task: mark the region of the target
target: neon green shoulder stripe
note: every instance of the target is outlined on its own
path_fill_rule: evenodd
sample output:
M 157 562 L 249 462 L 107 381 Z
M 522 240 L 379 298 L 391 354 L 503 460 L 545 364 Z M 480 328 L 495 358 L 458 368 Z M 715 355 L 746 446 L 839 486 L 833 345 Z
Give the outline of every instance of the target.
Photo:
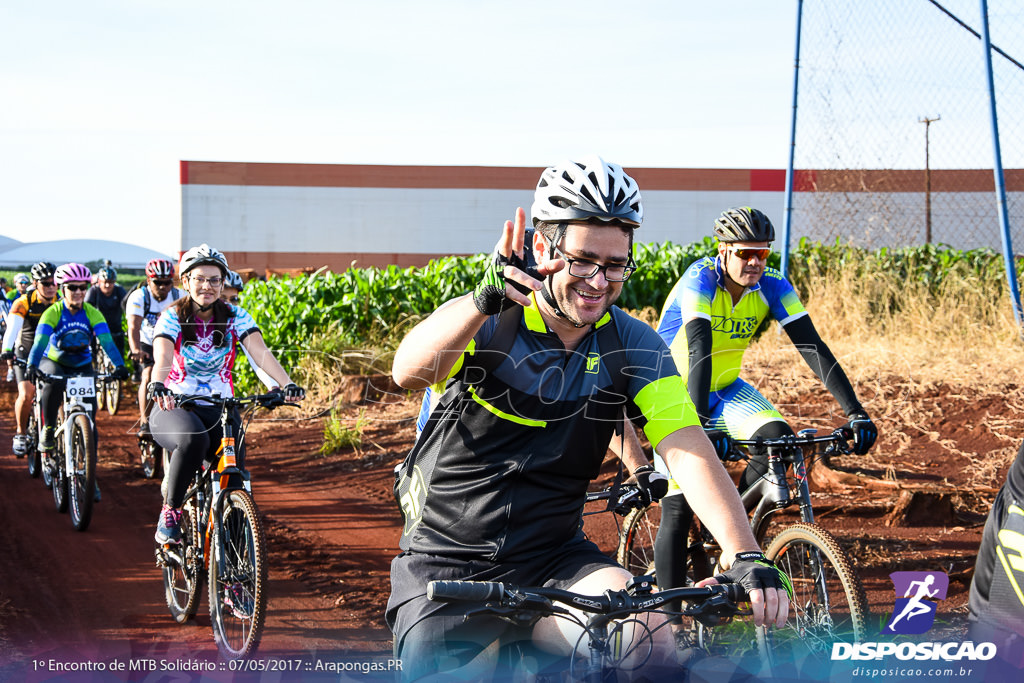
M 494 415 L 520 425 L 538 427 L 547 427 L 547 421 L 536 420 L 524 418 L 507 413 L 490 404 L 477 395 L 474 387 L 470 385 L 469 391 L 473 399 L 479 404 Z

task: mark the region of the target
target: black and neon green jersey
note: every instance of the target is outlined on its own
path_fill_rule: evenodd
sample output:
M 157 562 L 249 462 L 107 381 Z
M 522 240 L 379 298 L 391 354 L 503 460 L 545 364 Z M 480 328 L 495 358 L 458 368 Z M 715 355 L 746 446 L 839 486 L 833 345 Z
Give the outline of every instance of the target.
M 625 412 L 645 433 L 655 448 L 667 434 L 699 423 L 690 398 L 665 343 L 650 327 L 613 306 L 574 350 L 568 353 L 558 336 L 547 328 L 534 300 L 532 307 L 516 307 L 488 319 L 452 369 L 442 395 L 415 448 L 419 463 L 430 462 L 430 468 L 406 472 L 405 476 L 421 478 L 407 488 L 414 493 L 400 501 L 407 521 L 402 548 L 418 552 L 496 560 L 536 556 L 557 548 L 574 538 L 581 528 L 584 496 L 590 482 L 597 476 L 613 431 Z M 490 372 L 483 372 L 483 357 L 494 344 L 500 316 L 517 315 L 514 340 Z M 599 342 L 614 337 L 601 329 L 614 327 L 616 343 Z M 616 382 L 608 368 L 621 368 L 622 377 Z M 625 395 L 616 393 L 616 386 L 624 387 Z

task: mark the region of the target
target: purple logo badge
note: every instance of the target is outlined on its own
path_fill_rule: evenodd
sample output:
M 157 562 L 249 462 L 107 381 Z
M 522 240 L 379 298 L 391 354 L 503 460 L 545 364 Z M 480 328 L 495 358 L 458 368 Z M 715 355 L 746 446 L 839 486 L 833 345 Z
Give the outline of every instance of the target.
M 896 599 L 892 617 L 885 628 L 886 632 L 901 634 L 923 634 L 933 626 L 938 602 L 946 598 L 949 581 L 948 575 L 943 572 L 924 572 L 904 571 L 890 573 L 895 589 Z

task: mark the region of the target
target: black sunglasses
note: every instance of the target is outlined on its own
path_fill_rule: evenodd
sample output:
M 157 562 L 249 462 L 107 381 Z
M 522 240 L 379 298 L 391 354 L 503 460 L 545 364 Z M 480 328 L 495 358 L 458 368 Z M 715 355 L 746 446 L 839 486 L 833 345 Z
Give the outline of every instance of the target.
M 89 288 L 89 284 L 77 284 L 79 285 L 71 284 L 65 284 L 64 286 L 67 290 L 74 291 L 85 291 Z
M 39 283 L 42 286 L 47 287 L 51 287 L 55 285 L 55 282 L 52 280 L 40 280 Z
M 160 286 L 169 286 L 173 283 L 173 279 L 153 279 L 152 281 L 155 285 Z

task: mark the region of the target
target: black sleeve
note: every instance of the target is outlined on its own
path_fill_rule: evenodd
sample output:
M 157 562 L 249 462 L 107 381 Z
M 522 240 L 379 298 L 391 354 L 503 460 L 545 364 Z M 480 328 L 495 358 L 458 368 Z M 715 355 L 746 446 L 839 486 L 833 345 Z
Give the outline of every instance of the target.
M 712 368 L 712 333 L 710 320 L 697 318 L 687 322 L 684 329 L 687 341 L 688 357 L 688 368 L 679 368 L 680 373 L 686 372 L 688 390 L 702 424 L 706 424 L 709 414 L 710 389 Z
M 808 365 L 838 402 L 847 416 L 863 409 L 845 373 L 828 347 L 821 338 L 807 314 L 788 323 L 784 328 L 793 343 L 797 348 Z

